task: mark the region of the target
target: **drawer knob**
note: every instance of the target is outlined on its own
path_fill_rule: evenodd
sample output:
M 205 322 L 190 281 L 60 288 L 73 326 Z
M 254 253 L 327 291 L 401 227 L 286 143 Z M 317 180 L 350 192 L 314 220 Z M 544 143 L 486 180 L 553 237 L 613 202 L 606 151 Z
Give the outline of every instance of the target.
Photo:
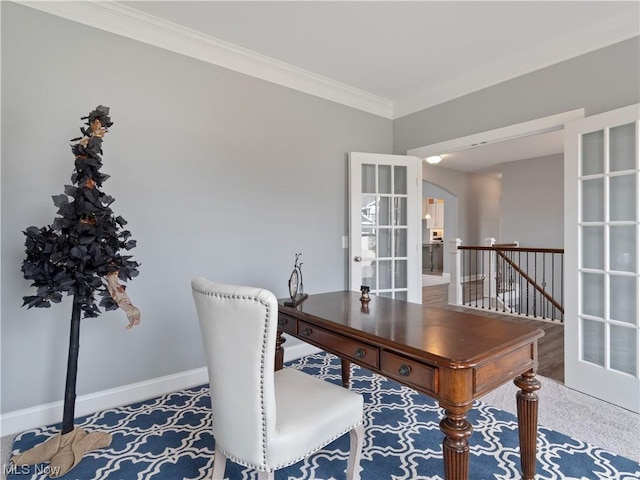
M 404 364 L 402 365 L 401 365 L 398 371 L 398 373 L 402 376 L 406 377 L 410 375 L 411 371 L 411 369 L 409 365 Z
M 281 325 L 286 325 L 288 323 L 286 319 L 283 318 L 279 318 L 278 321 L 278 325 L 283 326 Z
M 365 357 L 366 353 L 366 351 L 362 348 L 358 348 L 355 353 L 355 357 L 359 359 L 363 359 Z
M 309 337 L 307 336 L 311 336 L 312 332 L 312 329 L 310 328 L 305 328 L 303 332 L 303 335 Z

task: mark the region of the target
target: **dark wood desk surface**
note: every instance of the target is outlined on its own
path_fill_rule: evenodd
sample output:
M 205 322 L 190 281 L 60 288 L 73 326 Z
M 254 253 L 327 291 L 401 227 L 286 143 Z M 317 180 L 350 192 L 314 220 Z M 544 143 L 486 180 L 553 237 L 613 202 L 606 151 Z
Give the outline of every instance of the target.
M 311 295 L 298 307 L 285 307 L 281 299 L 279 306 L 279 330 L 340 356 L 342 360 L 343 385 L 349 385 L 349 361 L 398 381 L 438 400 L 445 414 L 440 426 L 445 436 L 443 444 L 445 478 L 449 480 L 468 479 L 468 439 L 473 431 L 466 418 L 474 400 L 512 379 L 521 390 L 517 394 L 518 417 L 523 475 L 526 480 L 533 479 L 535 474 L 538 400 L 536 392 L 541 386 L 535 376 L 537 365 L 537 340 L 545 334 L 542 330 L 510 322 L 459 312 L 432 308 L 376 296 L 366 305 L 360 303 L 360 292 L 343 291 Z M 284 339 L 279 335 L 276 364 L 279 369 L 282 365 Z

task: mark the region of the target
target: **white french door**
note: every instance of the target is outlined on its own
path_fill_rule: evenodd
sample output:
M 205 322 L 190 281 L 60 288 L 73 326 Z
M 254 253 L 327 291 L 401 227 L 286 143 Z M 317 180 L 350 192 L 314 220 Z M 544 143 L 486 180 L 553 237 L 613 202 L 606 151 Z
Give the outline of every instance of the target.
M 414 303 L 422 303 L 421 272 L 421 192 L 422 161 L 419 157 L 351 152 L 349 157 L 349 281 L 351 290 L 358 292 L 363 285 L 370 286 L 370 294 L 405 300 Z
M 638 319 L 640 311 L 640 173 L 639 146 L 640 104 L 567 123 L 565 131 L 565 385 L 572 388 L 636 412 L 640 412 L 640 323 Z

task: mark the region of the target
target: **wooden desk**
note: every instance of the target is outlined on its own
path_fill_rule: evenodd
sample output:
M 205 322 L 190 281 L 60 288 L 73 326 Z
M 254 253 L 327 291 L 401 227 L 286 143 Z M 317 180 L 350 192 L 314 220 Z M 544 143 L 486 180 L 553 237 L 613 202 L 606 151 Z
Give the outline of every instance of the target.
M 468 438 L 473 432 L 466 416 L 474 400 L 512 379 L 518 388 L 517 405 L 522 472 L 525 480 L 533 480 L 536 466 L 536 448 L 539 381 L 534 377 L 537 366 L 537 340 L 545 334 L 542 330 L 510 322 L 442 309 L 429 309 L 416 304 L 374 296 L 365 309 L 359 300 L 360 292 L 335 292 L 311 295 L 298 307 L 286 307 L 279 301 L 279 335 L 276 354 L 276 368 L 283 368 L 282 331 L 342 358 L 343 385 L 349 386 L 349 361 L 395 380 L 437 400 L 445 412 L 440 427 L 445 436 L 443 446 L 445 480 L 468 479 L 469 451 Z

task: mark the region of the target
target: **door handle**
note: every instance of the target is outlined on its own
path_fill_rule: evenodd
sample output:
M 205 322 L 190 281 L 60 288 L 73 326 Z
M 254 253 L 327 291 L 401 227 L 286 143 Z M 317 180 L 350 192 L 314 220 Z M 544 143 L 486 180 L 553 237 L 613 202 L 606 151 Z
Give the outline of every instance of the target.
M 355 262 L 360 262 L 362 261 L 362 257 L 360 256 L 355 256 L 354 259 Z

